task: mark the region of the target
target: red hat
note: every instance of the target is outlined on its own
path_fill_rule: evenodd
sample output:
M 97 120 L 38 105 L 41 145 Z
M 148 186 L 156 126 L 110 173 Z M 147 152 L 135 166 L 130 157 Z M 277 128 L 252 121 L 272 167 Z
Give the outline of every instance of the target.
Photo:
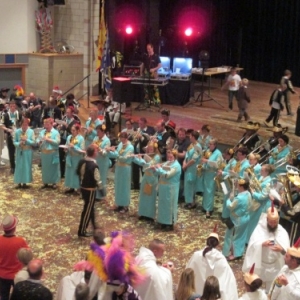
M 54 94 L 55 93 L 62 94 L 62 90 L 59 90 L 61 89 L 57 86 L 54 86 L 53 89 Z
M 244 275 L 244 279 L 247 284 L 250 285 L 251 285 L 251 283 L 255 280 L 259 278 L 259 276 L 258 275 L 254 273 L 255 263 L 254 263 L 251 268 L 249 272 L 250 273 L 245 273 Z
M 18 219 L 12 215 L 7 215 L 3 218 L 2 223 L 2 227 L 4 231 L 10 231 L 16 228 L 18 221 Z
M 174 122 L 170 120 L 170 121 L 164 126 L 169 128 L 174 131 L 175 131 L 176 126 L 176 122 L 175 124 Z
M 287 253 L 294 257 L 300 258 L 300 237 L 299 237 L 295 244 L 294 243 L 293 247 L 287 249 Z
M 219 224 L 215 224 L 214 228 L 212 233 L 210 233 L 209 237 L 215 237 L 219 242 L 219 237 L 217 233 L 218 225 Z
M 274 220 L 278 220 L 279 219 L 279 215 L 277 210 L 274 206 L 274 201 L 271 202 L 271 207 L 269 207 L 267 211 L 267 215 L 268 219 Z

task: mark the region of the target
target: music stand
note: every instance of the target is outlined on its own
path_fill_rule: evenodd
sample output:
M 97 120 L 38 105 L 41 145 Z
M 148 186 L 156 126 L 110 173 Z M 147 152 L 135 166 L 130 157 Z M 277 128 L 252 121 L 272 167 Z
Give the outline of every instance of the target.
M 226 108 L 221 104 L 219 102 L 204 91 L 204 79 L 205 71 L 209 66 L 209 60 L 210 56 L 208 51 L 206 51 L 204 50 L 199 53 L 199 63 L 200 63 L 202 68 L 201 79 L 201 90 L 197 98 L 194 102 L 190 102 L 185 106 L 193 105 L 197 106 L 198 102 L 199 104 L 199 106 L 203 106 L 203 102 L 213 101 L 217 104 L 223 108 Z M 209 98 L 204 100 L 204 94 L 207 98 Z

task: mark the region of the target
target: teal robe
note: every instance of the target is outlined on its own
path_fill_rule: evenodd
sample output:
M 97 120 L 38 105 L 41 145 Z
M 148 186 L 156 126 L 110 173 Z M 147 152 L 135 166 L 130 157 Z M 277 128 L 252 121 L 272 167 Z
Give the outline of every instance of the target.
M 94 139 L 97 135 L 96 127 L 102 124 L 102 122 L 97 118 L 93 123 L 91 119 L 89 119 L 87 120 L 85 126 L 86 128 L 91 127 L 93 130 L 88 134 L 86 134 L 85 139 L 85 147 L 88 148 L 86 147 L 90 146 Z
M 160 155 L 156 154 L 152 157 L 152 160 L 148 163 L 142 158 L 134 157 L 133 162 L 143 167 L 144 173 L 141 182 L 139 198 L 138 215 L 150 218 L 155 219 L 156 213 L 156 204 L 157 192 L 158 176 L 150 166 L 160 163 L 161 159 Z
M 46 133 L 45 129 L 42 130 L 38 138 L 38 142 L 42 140 L 41 148 L 41 152 L 42 174 L 42 182 L 45 184 L 57 184 L 60 180 L 60 172 L 59 157 L 59 153 L 58 149 L 60 142 L 60 134 L 56 129 L 52 128 L 49 134 L 48 132 L 47 134 L 52 141 L 53 142 L 47 142 L 43 141 L 43 139 Z
M 282 149 L 279 152 L 279 145 L 275 147 L 271 153 L 271 155 L 269 159 L 269 164 L 275 165 L 275 169 L 275 170 L 271 175 L 272 178 L 276 178 L 278 174 L 287 172 L 286 169 L 287 162 L 283 163 L 284 162 L 284 158 L 289 155 L 292 149 L 291 148 L 289 145 L 287 145 Z M 277 166 L 281 164 L 281 163 L 283 164 L 279 167 L 276 167 Z M 277 163 L 280 159 L 281 162 Z
M 117 148 L 115 152 L 109 152 L 108 155 L 111 158 L 116 158 L 115 177 L 115 202 L 117 206 L 128 207 L 130 203 L 131 187 L 131 164 L 133 159 L 132 155 L 134 152 L 134 148 L 129 141 L 124 146 L 121 142 Z
M 216 187 L 216 183 L 214 179 L 216 176 L 218 168 L 212 167 L 208 163 L 204 163 L 203 166 L 203 196 L 202 205 L 203 209 L 207 212 L 212 212 L 214 207 L 214 200 Z M 219 149 L 215 149 L 212 153 L 208 160 L 209 161 L 213 161 L 217 163 L 219 167 L 220 166 L 223 160 L 222 154 Z
M 79 161 L 83 158 L 84 154 L 84 153 L 81 152 L 84 151 L 85 147 L 84 139 L 81 135 L 77 135 L 74 142 L 74 139 L 71 134 L 67 138 L 66 144 L 68 147 L 71 143 L 75 146 L 72 148 L 68 148 L 66 159 L 65 177 L 65 181 L 64 185 L 69 188 L 78 189 L 80 188 L 80 182 L 79 177 L 76 172 Z
M 235 226 L 231 229 L 226 229 L 223 248 L 222 252 L 224 256 L 228 257 L 231 247 L 233 250 L 233 257 L 239 257 L 243 255 L 248 235 L 248 224 L 250 219 L 249 212 L 249 208 L 251 204 L 251 195 L 249 191 L 245 191 L 238 194 L 233 200 L 227 199 L 226 204 L 230 212 L 230 218 Z
M 24 183 L 22 184 L 32 183 L 32 163 L 33 151 L 32 146 L 35 145 L 35 137 L 33 129 L 28 128 L 25 133 L 27 139 L 25 143 L 21 143 L 21 139 L 23 132 L 21 128 L 16 130 L 13 142 L 16 149 L 15 159 L 16 161 L 16 165 L 14 175 L 14 183 L 19 184 Z
M 209 149 L 209 143 L 213 137 L 209 135 L 204 138 L 203 137 L 201 134 L 198 139 L 198 141 L 201 146 L 203 151 L 205 151 Z
M 178 200 L 179 188 L 180 184 L 181 166 L 177 160 L 171 162 L 166 162 L 159 168 L 154 172 L 159 175 L 160 175 L 158 185 L 158 207 L 157 222 L 161 224 L 171 225 L 177 223 Z M 170 168 L 170 170 L 165 169 L 163 167 Z
M 111 162 L 108 156 L 108 152 L 104 149 L 111 146 L 111 143 L 109 138 L 108 138 L 105 134 L 101 140 L 100 140 L 98 136 L 94 137 L 93 143 L 98 145 L 99 149 L 99 152 L 96 159 L 99 168 L 100 176 L 102 183 L 102 188 L 101 190 L 97 189 L 96 194 L 96 199 L 101 199 L 106 197 L 106 193 L 107 179 L 109 167 L 111 166 Z
M 191 144 L 188 148 L 185 157 L 185 162 L 187 163 L 193 160 L 194 162 L 193 164 L 188 167 L 185 171 L 184 176 L 184 192 L 185 202 L 188 203 L 193 203 L 196 190 L 197 172 L 197 166 L 202 156 L 202 150 L 201 146 L 197 141 L 195 145 Z

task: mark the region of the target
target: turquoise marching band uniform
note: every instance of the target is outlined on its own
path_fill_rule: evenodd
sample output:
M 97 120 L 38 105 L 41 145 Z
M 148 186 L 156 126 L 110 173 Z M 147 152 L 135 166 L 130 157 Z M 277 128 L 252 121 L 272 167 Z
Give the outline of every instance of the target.
M 83 158 L 84 154 L 83 152 L 85 148 L 84 138 L 80 135 L 79 134 L 74 137 L 71 135 L 67 136 L 66 146 L 74 145 L 74 147 L 68 147 L 66 158 L 65 180 L 65 181 L 64 185 L 72 189 L 78 189 L 80 188 L 80 184 L 79 177 L 76 173 L 77 168 L 79 161 Z
M 152 166 L 161 163 L 161 158 L 159 154 L 151 155 L 151 161 L 147 162 L 142 158 L 138 157 L 134 157 L 133 162 L 143 167 L 144 174 L 141 181 L 139 200 L 138 215 L 141 216 L 153 219 L 155 219 L 156 213 L 157 186 L 158 184 L 158 176 L 151 167 Z
M 261 170 L 261 166 L 262 168 L 261 164 L 257 163 L 253 168 L 254 173 L 257 179 L 258 177 L 259 179 L 261 172 L 260 174 Z
M 50 132 L 48 132 L 44 128 L 40 133 L 38 138 L 38 142 L 42 141 L 41 148 L 41 152 L 42 174 L 42 182 L 45 184 L 54 184 L 58 183 L 60 179 L 59 156 L 58 148 L 60 143 L 60 134 L 56 129 L 52 128 Z M 51 142 L 43 141 L 43 137 L 47 137 L 53 141 Z
M 160 168 L 156 169 L 155 173 L 159 175 L 158 190 L 158 205 L 157 222 L 161 224 L 167 225 L 171 225 L 177 223 L 178 198 L 179 191 L 181 170 L 181 166 L 177 160 L 172 161 L 174 162 L 166 161 Z
M 208 159 L 208 161 L 216 162 L 218 166 L 214 167 L 210 166 L 208 162 L 203 164 L 203 196 L 202 205 L 203 209 L 207 212 L 212 212 L 214 207 L 214 199 L 216 187 L 216 182 L 214 179 L 216 176 L 217 171 L 223 160 L 222 154 L 219 149 L 215 148 L 212 152 Z
M 14 174 L 14 183 L 19 184 L 26 184 L 32 182 L 32 164 L 33 150 L 32 148 L 35 144 L 35 138 L 34 131 L 28 127 L 24 133 L 21 127 L 16 130 L 13 142 L 16 149 L 15 159 L 16 161 L 16 166 Z M 21 138 L 26 137 L 26 142 L 21 143 Z
M 96 158 L 96 161 L 99 168 L 100 176 L 102 182 L 102 186 L 103 188 L 101 190 L 97 189 L 96 194 L 96 199 L 102 199 L 106 197 L 106 191 L 108 172 L 110 166 L 111 168 L 111 161 L 109 158 L 108 153 L 105 149 L 111 146 L 111 144 L 110 140 L 105 134 L 101 140 L 97 135 L 92 142 L 98 146 L 98 154 Z
M 104 122 L 100 122 L 102 121 L 98 119 L 98 118 L 93 121 L 91 118 L 87 120 L 85 126 L 87 128 L 92 128 L 92 130 L 91 132 L 86 134 L 85 139 L 85 147 L 88 148 L 92 143 L 94 139 L 97 135 L 96 127 L 99 125 L 100 125 Z
M 128 140 L 124 146 L 121 142 L 115 151 L 110 151 L 107 155 L 111 158 L 116 158 L 115 179 L 115 202 L 117 206 L 124 207 L 128 207 L 130 203 L 131 179 L 131 164 L 133 159 L 132 155 L 134 152 L 134 148 Z
M 286 165 L 289 163 L 287 162 L 284 163 L 284 158 L 289 155 L 292 150 L 291 146 L 289 145 L 284 146 L 281 150 L 279 145 L 277 145 L 273 150 L 269 159 L 269 164 L 274 165 L 275 165 L 275 169 L 273 173 L 271 175 L 272 178 L 276 178 L 278 174 L 282 173 L 286 173 Z M 279 167 L 276 166 L 277 161 L 279 166 L 282 163 L 283 164 Z M 281 162 L 279 162 L 278 162 L 280 159 Z
M 195 162 L 187 168 L 186 168 L 184 176 L 184 193 L 185 201 L 188 205 L 189 204 L 193 203 L 194 197 L 196 191 L 197 171 L 197 166 L 199 163 L 202 156 L 202 148 L 200 144 L 201 143 L 196 142 L 195 145 L 191 144 L 188 148 L 185 157 L 185 162 L 187 163 L 193 160 Z
M 248 235 L 247 233 L 247 229 L 250 218 L 249 213 L 249 207 L 251 203 L 251 195 L 249 191 L 243 191 L 238 194 L 233 200 L 227 199 L 226 202 L 227 206 L 230 211 L 230 218 L 234 225 L 234 227 L 230 229 L 228 227 L 226 230 L 222 252 L 224 256 L 228 256 L 232 247 L 233 251 L 233 257 L 241 257 L 243 254 Z
M 199 135 L 198 141 L 201 146 L 203 151 L 205 151 L 209 148 L 209 144 L 212 138 L 214 138 L 210 135 L 207 135 L 205 138 L 203 135 Z
M 257 225 L 261 215 L 261 213 L 266 213 L 268 208 L 271 206 L 271 202 L 269 198 L 269 194 L 271 187 L 271 183 L 272 179 L 271 176 L 265 176 L 267 177 L 260 176 L 259 180 L 261 188 L 261 191 L 254 191 L 252 194 L 253 201 L 250 207 L 250 218 L 251 222 L 249 222 L 248 229 L 248 242 Z

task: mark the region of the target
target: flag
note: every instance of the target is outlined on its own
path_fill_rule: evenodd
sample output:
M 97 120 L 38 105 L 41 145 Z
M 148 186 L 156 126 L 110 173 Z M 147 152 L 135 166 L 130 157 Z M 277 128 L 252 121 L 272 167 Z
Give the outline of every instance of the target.
M 111 85 L 111 65 L 109 39 L 109 32 L 110 31 L 106 30 L 106 36 L 105 43 L 103 49 L 103 55 L 101 61 L 100 71 L 102 72 L 102 76 L 104 79 L 104 86 L 106 91 L 108 91 L 110 89 Z
M 105 44 L 107 29 L 105 21 L 105 12 L 104 14 L 105 8 L 105 0 L 102 0 L 101 2 L 100 15 L 99 34 L 98 39 L 98 47 L 96 61 L 96 71 L 100 71 L 101 63 L 103 55 L 103 48 Z

